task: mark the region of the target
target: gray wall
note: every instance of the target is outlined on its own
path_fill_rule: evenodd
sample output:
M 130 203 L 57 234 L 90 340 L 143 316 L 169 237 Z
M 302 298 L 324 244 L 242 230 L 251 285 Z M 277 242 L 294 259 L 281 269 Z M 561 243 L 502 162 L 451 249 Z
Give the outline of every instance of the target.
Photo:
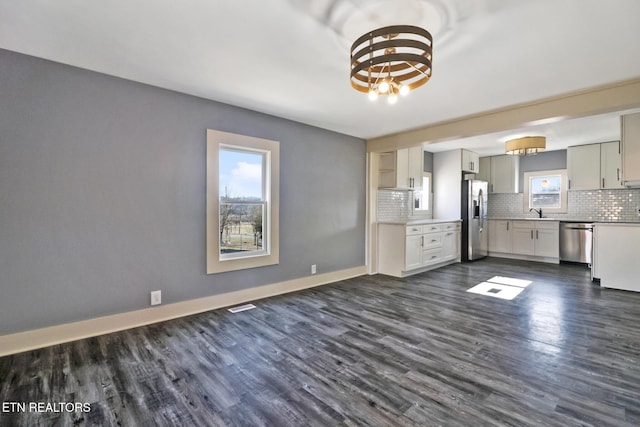
M 2 50 L 0 50 L 0 335 L 149 307 L 149 292 L 161 288 L 165 304 L 307 276 L 314 262 L 321 273 L 365 265 L 365 141 L 251 111 Z M 205 275 L 205 131 L 209 128 L 275 140 L 281 143 L 280 265 L 213 275 Z
M 425 151 L 424 150 L 423 159 L 423 171 L 426 172 L 433 172 L 433 153 Z
M 524 173 L 527 172 L 548 170 L 563 169 L 567 168 L 567 150 L 557 150 L 555 151 L 547 151 L 535 155 L 525 156 L 520 156 L 520 161 L 519 165 L 520 169 L 519 186 L 519 192 L 524 193 Z

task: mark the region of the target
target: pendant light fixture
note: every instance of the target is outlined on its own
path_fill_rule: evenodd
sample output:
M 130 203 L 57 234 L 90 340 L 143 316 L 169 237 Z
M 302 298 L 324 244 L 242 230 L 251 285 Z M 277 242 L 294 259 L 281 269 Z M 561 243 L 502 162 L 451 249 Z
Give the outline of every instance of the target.
M 527 137 L 523 137 L 510 140 L 505 142 L 505 153 L 511 155 L 533 155 L 545 150 L 546 146 L 546 138 L 538 136 L 529 136 Z
M 407 25 L 396 25 L 381 28 L 367 33 L 357 39 L 351 47 L 351 84 L 353 88 L 368 95 L 370 100 L 374 101 L 380 96 L 386 96 L 389 104 L 395 104 L 398 99 L 398 95 L 403 96 L 426 83 L 430 79 L 432 72 L 432 56 L 433 42 L 431 34 L 427 31 L 419 27 Z

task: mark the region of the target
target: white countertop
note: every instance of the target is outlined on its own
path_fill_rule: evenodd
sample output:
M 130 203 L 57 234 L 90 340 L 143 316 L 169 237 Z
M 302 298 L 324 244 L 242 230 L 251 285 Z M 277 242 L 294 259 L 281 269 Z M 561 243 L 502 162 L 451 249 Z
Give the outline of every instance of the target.
M 578 222 L 582 223 L 605 224 L 640 224 L 640 219 L 637 221 L 613 220 L 599 220 L 579 218 L 553 218 L 545 217 L 541 218 L 533 217 L 489 217 L 488 220 L 507 220 L 512 221 L 519 220 L 548 221 L 571 222 L 577 223 Z
M 442 223 L 459 222 L 462 220 L 458 218 L 456 219 L 427 219 L 412 218 L 408 219 L 402 219 L 382 220 L 377 223 L 384 224 L 410 225 L 434 224 L 437 223 Z

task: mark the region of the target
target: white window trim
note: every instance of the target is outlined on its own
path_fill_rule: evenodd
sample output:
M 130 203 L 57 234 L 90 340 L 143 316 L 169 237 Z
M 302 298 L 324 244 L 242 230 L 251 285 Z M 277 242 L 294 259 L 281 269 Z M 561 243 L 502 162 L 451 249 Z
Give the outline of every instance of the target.
M 560 208 L 543 208 L 543 213 L 567 213 L 568 190 L 567 169 L 558 169 L 556 170 L 550 170 L 527 172 L 524 173 L 524 195 L 523 212 L 528 213 L 531 209 L 529 205 L 530 195 L 530 181 L 531 177 L 540 177 L 557 175 L 561 176 Z
M 432 172 L 423 172 L 423 178 L 428 176 L 429 180 L 429 186 L 426 190 L 422 185 L 420 190 L 422 193 L 422 197 L 424 201 L 424 194 L 427 193 L 427 202 L 426 206 L 421 209 L 414 210 L 420 215 L 432 215 L 433 198 L 432 193 L 433 183 Z
M 206 197 L 207 273 L 208 274 L 279 264 L 279 142 L 276 141 L 207 129 L 207 138 L 206 167 L 207 176 Z M 235 147 L 268 152 L 265 178 L 267 207 L 265 226 L 264 230 L 266 245 L 262 254 L 251 254 L 245 257 L 220 259 L 219 222 L 219 151 L 221 147 Z

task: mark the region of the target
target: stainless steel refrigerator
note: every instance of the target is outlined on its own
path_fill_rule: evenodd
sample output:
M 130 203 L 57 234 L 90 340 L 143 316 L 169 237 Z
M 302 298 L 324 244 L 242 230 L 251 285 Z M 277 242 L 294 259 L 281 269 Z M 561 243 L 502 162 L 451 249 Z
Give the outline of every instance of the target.
M 487 225 L 488 185 L 487 181 L 475 180 L 462 180 L 462 186 L 461 217 L 462 221 L 461 254 L 461 259 L 463 262 L 479 259 L 487 256 L 488 252 L 488 229 Z

